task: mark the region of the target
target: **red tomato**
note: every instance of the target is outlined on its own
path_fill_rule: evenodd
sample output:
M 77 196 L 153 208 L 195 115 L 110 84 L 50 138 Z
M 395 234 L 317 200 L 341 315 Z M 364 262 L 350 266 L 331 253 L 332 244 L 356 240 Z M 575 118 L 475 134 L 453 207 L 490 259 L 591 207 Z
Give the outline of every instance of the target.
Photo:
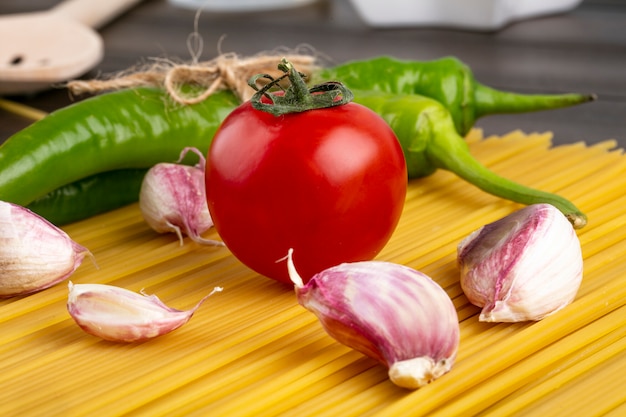
M 224 121 L 216 133 L 208 154 L 205 175 L 208 206 L 217 231 L 227 247 L 241 262 L 258 273 L 279 281 L 290 283 L 284 258 L 289 248 L 294 248 L 294 262 L 305 283 L 317 272 L 340 263 L 373 259 L 389 240 L 399 220 L 405 200 L 407 181 L 406 165 L 401 147 L 394 133 L 381 117 L 367 108 L 355 103 L 277 116 L 253 108 L 249 101 L 233 111 Z

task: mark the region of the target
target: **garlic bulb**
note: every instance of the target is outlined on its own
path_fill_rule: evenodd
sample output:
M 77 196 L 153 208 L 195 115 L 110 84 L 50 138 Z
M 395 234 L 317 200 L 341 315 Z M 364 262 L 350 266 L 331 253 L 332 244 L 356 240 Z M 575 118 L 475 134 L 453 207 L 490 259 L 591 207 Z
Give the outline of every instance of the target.
M 431 382 L 450 370 L 456 358 L 460 333 L 457 313 L 452 301 L 444 290 L 428 276 L 406 266 L 380 261 L 367 261 L 341 264 L 327 269 L 315 275 L 304 285 L 295 268 L 290 249 L 287 259 L 290 277 L 295 285 L 295 291 L 300 304 L 315 314 L 328 334 L 340 342 L 380 362 L 389 368 L 388 375 L 393 383 L 404 388 L 415 389 Z
M 190 150 L 199 156 L 199 163 L 194 166 L 190 166 L 177 163 L 159 163 L 152 167 L 146 174 L 141 185 L 139 197 L 139 206 L 146 223 L 154 230 L 160 233 L 172 232 L 178 235 L 181 246 L 183 242 L 183 234 L 188 235 L 195 242 L 208 245 L 224 245 L 220 242 L 203 238 L 201 234 L 211 228 L 213 224 L 207 205 L 204 179 L 205 165 L 205 156 L 196 148 L 186 147 L 181 153 L 179 161 L 183 159 Z
M 74 284 L 70 281 L 67 305 L 68 312 L 75 321 L 85 332 L 109 341 L 118 342 L 131 342 L 142 341 L 168 333 L 180 327 L 187 322 L 204 301 L 215 292 L 223 291 L 221 287 L 216 287 L 213 291 L 198 302 L 192 309 L 184 311 L 171 308 L 166 305 L 155 295 L 147 295 L 138 293 L 115 286 L 100 284 Z
M 459 244 L 457 250 L 462 289 L 471 303 L 483 308 L 478 320 L 489 322 L 512 322 L 532 320 L 539 320 L 563 308 L 572 302 L 576 295 L 582 280 L 583 264 L 580 242 L 571 224 L 559 210 L 548 204 L 535 204 L 523 208 L 472 233 Z
M 73 241 L 66 233 L 40 216 L 21 206 L 6 202 L 0 201 L 0 298 L 4 298 L 36 292 L 54 285 L 68 278 L 79 266 L 86 255 L 91 255 L 87 249 Z

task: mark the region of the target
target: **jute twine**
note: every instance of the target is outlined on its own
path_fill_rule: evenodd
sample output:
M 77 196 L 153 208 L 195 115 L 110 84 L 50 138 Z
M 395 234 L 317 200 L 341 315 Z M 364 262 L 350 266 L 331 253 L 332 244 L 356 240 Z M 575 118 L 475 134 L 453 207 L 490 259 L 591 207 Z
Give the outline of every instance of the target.
M 203 38 L 199 31 L 201 8 L 195 14 L 193 31 L 187 36 L 187 48 L 191 56 L 190 63 L 178 63 L 168 59 L 152 59 L 152 64 L 136 67 L 113 75 L 105 79 L 81 80 L 71 81 L 65 85 L 73 95 L 94 94 L 112 90 L 126 89 L 136 87 L 153 87 L 164 88 L 175 102 L 182 104 L 194 104 L 202 101 L 219 90 L 231 90 L 243 101 L 250 99 L 256 91 L 246 83 L 251 77 L 258 74 L 267 74 L 275 78 L 284 75 L 277 67 L 282 57 L 288 59 L 298 71 L 308 76 L 317 66 L 317 55 L 309 45 L 301 45 L 292 50 L 280 48 L 270 52 L 263 52 L 243 59 L 234 53 L 221 53 L 221 46 L 224 36 L 218 40 L 218 56 L 208 61 L 200 62 L 204 44 Z M 190 94 L 188 89 L 183 86 L 196 86 Z
M 282 57 L 292 62 L 299 71 L 308 75 L 316 68 L 316 57 L 309 53 L 296 53 L 280 54 L 276 52 L 264 53 L 249 57 L 242 58 L 233 53 L 224 53 L 211 60 L 203 62 L 177 63 L 167 60 L 156 60 L 150 65 L 125 71 L 114 75 L 106 79 L 76 80 L 67 83 L 67 87 L 71 93 L 76 95 L 93 94 L 114 90 L 125 89 L 136 87 L 155 87 L 164 88 L 175 102 L 183 104 L 192 104 L 200 102 L 217 91 L 226 89 L 231 90 L 243 101 L 247 100 L 256 92 L 247 83 L 249 78 L 257 74 L 268 74 L 276 78 L 283 74 L 276 68 Z M 184 92 L 182 87 L 186 85 L 192 85 L 197 87 L 193 93 Z

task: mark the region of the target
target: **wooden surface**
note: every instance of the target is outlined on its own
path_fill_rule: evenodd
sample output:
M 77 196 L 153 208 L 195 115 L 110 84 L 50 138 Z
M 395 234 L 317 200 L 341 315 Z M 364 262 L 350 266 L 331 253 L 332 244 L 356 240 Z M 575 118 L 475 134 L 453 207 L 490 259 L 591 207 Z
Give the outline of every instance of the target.
M 406 59 L 426 60 L 454 54 L 471 66 L 478 80 L 493 87 L 532 93 L 589 92 L 598 94 L 599 101 L 579 107 L 532 114 L 491 116 L 477 122 L 488 134 L 502 134 L 518 128 L 528 132 L 554 131 L 554 143 L 569 143 L 583 140 L 592 143 L 608 139 L 617 139 L 623 148 L 626 143 L 626 2 L 619 0 L 586 0 L 577 8 L 569 13 L 518 22 L 492 33 L 420 28 L 377 29 L 368 27 L 360 18 L 347 0 L 320 0 L 312 5 L 268 12 L 246 13 L 202 13 L 199 20 L 199 31 L 204 40 L 203 60 L 213 58 L 219 50 L 247 55 L 280 47 L 294 48 L 306 43 L 336 63 L 386 54 Z M 190 59 L 186 44 L 187 36 L 193 31 L 194 11 L 175 7 L 164 0 L 146 0 L 99 31 L 105 42 L 105 60 L 88 77 L 122 70 L 153 57 Z M 71 102 L 66 91 L 58 89 L 31 97 L 10 97 L 15 100 L 46 111 L 61 107 Z M 46 9 L 56 4 L 57 0 L 3 0 L 0 4 L 0 14 Z M 27 125 L 29 121 L 0 109 L 0 142 Z

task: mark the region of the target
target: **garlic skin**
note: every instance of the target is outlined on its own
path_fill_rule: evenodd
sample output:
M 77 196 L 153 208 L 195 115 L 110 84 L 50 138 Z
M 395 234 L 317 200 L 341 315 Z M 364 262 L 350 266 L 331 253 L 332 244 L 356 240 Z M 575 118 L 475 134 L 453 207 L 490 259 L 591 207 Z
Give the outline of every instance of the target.
M 471 303 L 483 308 L 478 319 L 485 322 L 514 322 L 539 320 L 560 310 L 573 301 L 581 284 L 583 273 L 583 260 L 580 242 L 571 224 L 559 210 L 548 204 L 535 204 L 523 208 L 499 220 L 484 226 L 469 235 L 457 246 L 457 258 L 461 277 L 460 281 L 462 289 Z
M 339 342 L 376 360 L 389 368 L 388 374 L 391 381 L 398 386 L 410 389 L 417 389 L 435 380 L 450 370 L 456 358 L 460 335 L 457 312 L 447 293 L 434 281 L 424 274 L 406 266 L 380 261 L 369 261 L 345 263 L 329 268 L 315 275 L 304 285 L 295 268 L 290 249 L 287 259 L 290 277 L 294 283 L 297 299 L 301 305 L 315 314 L 328 334 Z
M 73 241 L 65 232 L 35 213 L 24 207 L 11 203 L 0 201 L 0 298 L 6 298 L 34 293 L 55 285 L 71 276 L 82 262 L 85 255 L 92 255 L 86 248 Z
M 184 158 L 189 151 L 196 153 L 199 157 L 199 163 L 194 166 L 190 166 L 177 163 L 160 163 L 153 166 L 146 174 L 141 185 L 139 197 L 139 206 L 145 221 L 154 230 L 160 233 L 176 233 L 179 238 L 181 247 L 183 243 L 183 234 L 188 235 L 193 241 L 205 245 L 223 246 L 223 242 L 202 238 L 202 234 L 214 225 L 207 206 L 204 178 L 206 160 L 203 154 L 197 148 L 187 147 L 181 151 L 179 162 Z
M 70 315 L 79 326 L 87 333 L 112 342 L 122 342 L 126 343 L 144 341 L 170 332 L 187 323 L 194 313 L 207 298 L 216 292 L 222 291 L 222 287 L 216 287 L 213 291 L 198 302 L 192 309 L 184 311 L 171 308 L 166 305 L 155 295 L 147 295 L 111 285 L 99 284 L 74 284 L 69 281 L 69 292 L 67 304 L 67 308 Z

